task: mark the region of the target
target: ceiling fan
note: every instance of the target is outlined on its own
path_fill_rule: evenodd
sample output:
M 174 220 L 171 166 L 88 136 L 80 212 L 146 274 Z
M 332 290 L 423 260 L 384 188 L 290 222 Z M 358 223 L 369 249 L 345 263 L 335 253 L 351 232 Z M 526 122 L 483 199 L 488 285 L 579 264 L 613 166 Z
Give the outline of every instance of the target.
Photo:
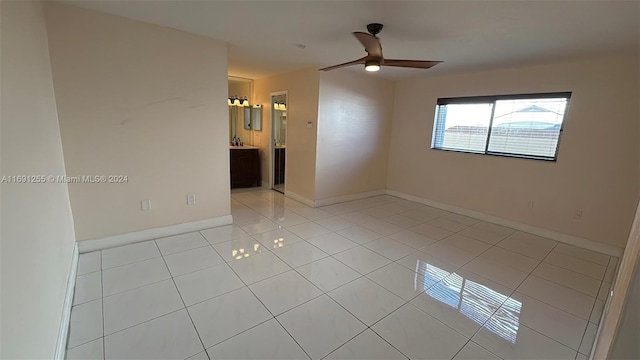
M 385 59 L 382 54 L 382 48 L 380 43 L 380 39 L 376 36 L 382 29 L 384 25 L 377 23 L 372 23 L 367 25 L 367 29 L 369 33 L 359 32 L 353 32 L 353 34 L 365 48 L 368 55 L 356 60 L 320 69 L 323 71 L 327 71 L 343 67 L 359 64 L 364 64 L 366 71 L 374 72 L 379 70 L 381 66 L 388 66 L 409 68 L 428 69 L 442 62 L 443 61 L 409 60 Z

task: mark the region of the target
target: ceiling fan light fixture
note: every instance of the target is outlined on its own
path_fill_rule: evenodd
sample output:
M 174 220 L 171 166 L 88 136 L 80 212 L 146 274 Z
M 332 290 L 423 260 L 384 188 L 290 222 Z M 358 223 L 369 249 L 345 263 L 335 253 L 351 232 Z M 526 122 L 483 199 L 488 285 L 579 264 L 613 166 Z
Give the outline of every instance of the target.
M 380 70 L 380 61 L 376 60 L 370 60 L 365 62 L 365 70 L 369 72 L 375 72 Z

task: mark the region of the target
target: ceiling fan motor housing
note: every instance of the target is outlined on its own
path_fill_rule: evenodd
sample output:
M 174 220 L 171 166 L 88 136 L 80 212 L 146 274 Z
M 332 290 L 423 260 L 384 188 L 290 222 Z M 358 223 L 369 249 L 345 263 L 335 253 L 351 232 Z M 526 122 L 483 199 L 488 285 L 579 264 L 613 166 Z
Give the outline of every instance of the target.
M 383 28 L 383 24 L 377 23 L 370 23 L 372 24 L 368 24 L 367 27 L 368 32 L 374 36 L 375 36 L 379 33 L 380 33 Z

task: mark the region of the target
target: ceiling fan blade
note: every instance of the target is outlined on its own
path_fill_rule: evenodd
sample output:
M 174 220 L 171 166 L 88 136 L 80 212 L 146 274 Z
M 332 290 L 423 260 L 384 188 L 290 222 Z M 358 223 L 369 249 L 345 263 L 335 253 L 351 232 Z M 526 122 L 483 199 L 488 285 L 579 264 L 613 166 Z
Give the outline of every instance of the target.
M 339 68 L 358 64 L 365 64 L 366 60 L 370 57 L 369 56 L 365 56 L 365 57 L 352 61 L 332 66 L 320 69 L 318 70 L 327 71 Z
M 353 34 L 360 42 L 365 48 L 369 55 L 378 58 L 382 58 L 382 48 L 380 42 L 378 38 L 370 34 L 362 32 L 353 32 Z
M 403 67 L 410 68 L 428 69 L 442 62 L 443 61 L 436 61 L 414 60 L 406 60 L 388 59 L 384 59 L 382 63 L 383 66 Z

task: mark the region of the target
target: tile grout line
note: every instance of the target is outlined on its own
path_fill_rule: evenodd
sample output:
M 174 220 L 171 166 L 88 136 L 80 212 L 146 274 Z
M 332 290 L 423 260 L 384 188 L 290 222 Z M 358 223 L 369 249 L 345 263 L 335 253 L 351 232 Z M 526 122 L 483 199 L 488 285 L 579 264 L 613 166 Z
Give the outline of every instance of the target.
M 409 301 L 407 301 L 393 310 L 388 314 L 377 320 L 369 326 L 365 323 L 354 314 L 342 305 L 336 300 L 327 292 L 325 295 L 355 318 L 365 325 L 365 329 L 360 332 L 342 344 L 325 356 L 325 357 L 336 351 L 345 345 L 356 337 L 368 330 L 370 330 L 387 343 L 408 359 L 410 358 L 397 348 L 386 339 L 376 332 L 372 327 L 383 319 L 395 312 L 409 303 Z M 372 280 L 365 277 L 364 275 L 360 277 L 342 285 L 331 290 L 332 291 L 344 286 L 357 280 L 361 278 L 365 278 L 370 281 L 388 291 L 389 290 L 376 283 Z M 406 300 L 394 294 L 397 297 L 404 301 Z
M 113 332 L 106 335 L 104 337 L 110 336 L 121 332 L 132 328 L 143 324 L 148 323 L 154 320 L 156 320 L 163 317 L 180 311 L 184 309 L 183 308 L 179 308 L 181 309 L 174 310 L 162 315 L 156 316 L 150 319 L 126 327 Z M 89 343 L 87 342 L 88 343 L 83 343 L 83 345 Z M 98 339 L 95 339 L 91 341 L 94 341 Z
M 298 346 L 305 354 L 309 359 L 313 359 L 307 352 L 289 332 L 280 322 L 267 306 L 264 303 L 253 291 L 249 286 L 239 275 L 232 267 L 230 267 L 232 272 L 234 273 L 251 293 L 260 303 L 264 307 L 271 316 L 271 318 L 239 333 L 235 335 L 228 339 L 226 339 L 219 343 L 212 346 L 212 347 L 230 339 L 243 333 L 272 319 L 274 319 L 280 326 Z M 289 270 L 285 271 L 285 272 L 272 276 L 273 277 L 288 272 Z M 271 278 L 271 277 L 260 280 L 262 281 Z M 294 269 L 285 262 L 293 271 Z M 260 281 L 253 283 L 254 284 L 260 282 Z M 279 259 L 277 255 L 274 256 Z M 279 314 L 279 316 L 283 314 Z
M 566 285 L 561 283 L 555 279 L 545 278 L 536 274 L 531 274 L 545 280 L 552 282 L 555 284 L 565 287 L 585 295 L 591 297 L 595 297 L 597 300 L 597 292 L 595 296 L 587 293 L 581 290 L 572 288 Z M 590 279 L 596 281 L 600 284 L 598 287 L 598 291 L 599 291 L 601 284 L 605 282 L 604 280 L 599 280 L 583 274 L 572 270 L 563 268 L 556 265 L 545 262 L 541 262 L 543 263 L 571 273 L 579 275 Z
M 487 317 L 480 326 L 474 333 L 474 334 L 468 337 L 439 319 L 416 306 L 412 304 L 415 308 L 433 318 L 462 336 L 467 339 L 466 343 L 453 355 L 452 360 L 470 341 L 477 345 L 499 358 L 502 358 L 489 350 L 478 344 L 472 341 L 472 338 L 480 332 L 484 326 L 498 311 L 509 299 L 513 294 L 516 291 L 506 286 L 503 286 L 511 291 L 508 296 L 504 294 L 506 298 L 500 304 L 496 306 L 495 310 L 489 315 Z M 486 277 L 469 270 L 463 269 L 463 267 L 459 267 L 459 268 L 453 271 L 447 276 L 443 278 L 439 281 L 433 284 L 426 289 L 418 295 L 413 298 L 410 302 L 414 300 L 421 295 L 437 285 L 443 282 L 452 275 L 458 270 L 465 270 L 470 272 L 481 278 L 494 282 L 496 282 L 487 278 Z M 491 247 L 486 250 L 483 253 L 489 250 Z M 471 262 L 472 260 L 468 261 Z
M 573 351 L 576 351 L 576 354 L 579 353 L 579 348 L 582 341 L 581 339 L 579 346 L 578 344 L 578 349 L 575 349 L 531 327 L 524 324 L 522 325 L 535 332 Z M 535 276 L 533 273 L 544 261 L 556 248 L 561 242 L 557 242 L 557 243 L 547 254 L 525 279 L 523 281 L 514 292 L 515 293 L 520 286 L 524 283 L 525 280 L 531 276 Z M 532 298 L 553 308 L 563 312 L 581 320 L 586 320 L 558 308 L 557 307 L 542 300 L 526 294 L 522 294 Z M 585 327 L 585 331 L 589 324 L 589 320 L 587 318 Z M 569 288 L 564 286 L 562 287 Z
M 293 267 L 288 264 L 292 269 L 296 273 L 307 281 L 313 286 L 319 290 L 322 294 L 312 298 L 289 309 L 277 315 L 280 316 L 324 295 L 343 309 L 347 312 L 357 320 L 361 322 L 365 327 L 362 331 L 358 333 L 322 357 L 323 358 L 327 357 L 332 353 L 336 351 L 347 343 L 367 330 L 372 327 L 369 326 L 356 316 L 334 299 L 328 292 L 335 290 L 339 288 L 347 285 L 361 278 L 365 278 L 365 276 L 356 270 L 343 263 L 334 257 L 335 254 L 330 254 L 325 252 L 328 256 L 324 258 L 313 261 L 307 264 L 300 265 L 299 267 L 306 266 L 313 263 L 330 257 L 342 264 L 346 266 L 356 272 L 359 276 L 356 278 L 330 290 L 325 292 L 299 272 L 296 267 Z M 311 358 L 304 348 L 300 345 L 279 320 L 274 315 L 274 318 L 281 326 L 293 339 L 307 355 Z M 306 242 L 310 245 L 316 248 L 318 247 L 310 243 L 305 239 L 301 240 Z M 332 233 L 338 234 L 336 231 L 331 230 L 331 234 Z M 354 248 L 350 248 L 343 251 L 348 251 Z M 381 337 L 384 341 L 388 343 L 388 341 Z M 404 357 L 404 354 L 397 349 L 398 350 Z M 254 293 L 254 296 L 260 300 Z M 367 280 L 372 281 L 368 277 Z M 252 292 L 253 293 L 249 286 L 247 286 Z M 400 307 L 405 305 L 403 303 Z M 363 246 L 360 243 L 359 246 Z M 324 252 L 323 250 L 318 248 L 320 250 Z M 275 255 L 280 258 L 277 254 Z M 268 308 L 266 309 L 271 312 Z M 381 285 L 375 283 L 379 286 Z M 383 287 L 382 288 L 389 291 Z M 401 298 L 403 301 L 405 300 Z M 388 344 L 392 346 L 394 345 Z
M 607 266 L 604 266 L 605 270 L 602 276 L 603 277 L 599 279 L 587 274 L 581 273 L 572 269 L 567 268 L 560 265 L 547 262 L 547 264 L 555 266 L 565 270 L 575 272 L 589 278 L 600 281 L 603 281 L 606 274 Z M 557 254 L 571 258 L 575 260 L 579 260 L 581 261 L 590 263 L 590 264 L 602 267 L 604 265 L 602 265 L 585 260 L 570 255 L 557 252 L 555 253 Z
M 590 312 L 589 319 L 587 320 L 587 324 L 584 329 L 583 333 L 577 352 L 581 354 L 580 349 L 585 339 L 586 334 L 589 327 L 589 324 L 591 324 L 591 315 L 592 315 L 598 300 L 599 300 L 597 297 L 603 285 L 604 281 L 604 278 L 600 283 L 600 284 L 596 298 L 592 306 L 592 308 Z M 607 269 L 611 261 L 611 255 L 607 264 Z M 586 354 L 588 358 L 590 354 Z M 589 349 L 589 352 L 591 352 L 591 349 Z M 606 274 L 606 269 L 605 271 L 605 276 Z M 603 311 L 604 313 L 604 308 Z
M 542 280 L 550 282 L 554 284 L 573 291 L 577 292 L 590 298 L 594 298 L 594 305 L 597 299 L 598 301 L 597 295 L 594 297 L 577 290 L 571 288 L 562 284 L 557 283 L 551 280 L 540 277 L 532 273 L 543 263 L 546 256 L 540 262 L 515 290 L 516 292 L 520 286 L 531 276 L 537 277 Z M 570 313 L 552 304 L 550 304 L 543 300 L 523 293 L 524 296 L 530 297 L 555 309 L 559 310 L 572 316 L 579 319 L 584 320 L 588 323 L 590 322 L 590 319 L 584 319 L 576 315 Z M 555 248 L 555 246 L 547 255 L 551 254 Z M 590 316 L 593 309 L 593 304 L 591 309 Z M 603 282 L 602 280 L 600 287 Z M 558 243 L 556 246 L 560 244 Z
M 209 357 L 205 347 L 202 339 L 188 310 L 181 293 L 180 292 L 168 266 L 156 241 L 154 240 L 156 247 L 161 254 L 162 259 L 168 272 L 171 279 L 184 307 L 184 309 L 188 316 L 199 340 L 207 357 Z M 199 352 L 195 354 L 189 355 L 189 357 L 197 355 Z M 182 310 L 180 309 L 175 312 Z

